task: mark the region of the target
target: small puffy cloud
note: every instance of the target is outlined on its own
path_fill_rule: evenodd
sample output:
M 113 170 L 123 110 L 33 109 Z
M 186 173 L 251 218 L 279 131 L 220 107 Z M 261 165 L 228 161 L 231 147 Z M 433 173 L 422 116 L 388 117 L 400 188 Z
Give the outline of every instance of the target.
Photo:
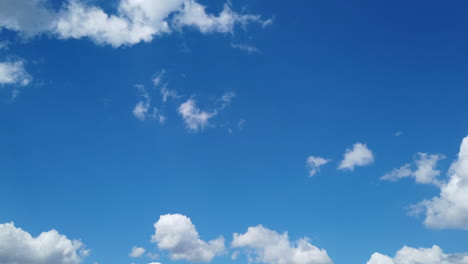
M 195 99 L 189 99 L 180 105 L 178 109 L 178 113 L 182 116 L 188 130 L 195 132 L 202 130 L 209 124 L 209 119 L 217 115 L 217 111 L 209 112 L 201 110 L 197 105 Z
M 162 264 L 159 262 L 149 262 L 151 263 L 147 263 L 150 264 Z
M 309 238 L 302 238 L 296 241 L 293 245 L 290 241 L 287 233 L 280 234 L 274 231 L 260 225 L 253 227 L 249 227 L 246 233 L 242 234 L 234 234 L 232 243 L 232 247 L 237 248 L 246 248 L 253 252 L 253 261 L 262 263 L 273 264 L 282 264 L 286 263 L 291 264 L 331 264 L 332 262 L 326 251 L 311 244 Z
M 24 67 L 24 63 L 21 61 L 7 62 L 0 62 L 0 85 L 17 85 L 24 86 L 28 85 L 32 81 L 32 77 L 27 73 Z
M 435 245 L 431 248 L 418 248 L 418 249 L 405 246 L 396 253 L 395 257 L 392 258 L 388 256 L 378 253 L 374 253 L 371 257 L 367 264 L 431 264 L 468 264 L 468 253 L 454 254 L 445 254 L 440 247 Z
M 22 264 L 77 264 L 82 263 L 82 258 L 86 256 L 88 252 L 84 247 L 82 242 L 75 240 L 70 240 L 65 236 L 60 234 L 55 230 L 41 233 L 38 237 L 33 237 L 27 232 L 19 228 L 15 227 L 14 223 L 0 224 L 0 263 L 11 264 L 21 263 Z
M 446 157 L 442 155 L 436 154 L 418 153 L 415 159 L 414 164 L 416 168 L 415 170 L 411 169 L 411 164 L 406 164 L 399 168 L 395 169 L 381 177 L 382 180 L 396 181 L 402 178 L 410 177 L 414 177 L 416 182 L 422 184 L 433 184 L 437 186 L 441 184 L 438 178 L 442 172 L 436 169 L 438 161 Z
M 141 257 L 146 251 L 144 248 L 140 247 L 133 246 L 132 250 L 129 255 L 130 257 L 137 258 Z
M 115 47 L 128 46 L 143 42 L 150 42 L 156 37 L 173 32 L 187 26 L 195 27 L 203 33 L 214 32 L 224 33 L 233 31 L 236 24 L 244 26 L 249 23 L 258 23 L 264 25 L 271 23 L 271 20 L 263 20 L 257 15 L 234 13 L 227 3 L 220 15 L 208 14 L 205 7 L 193 0 L 119 0 L 115 14 L 110 14 L 99 7 L 88 4 L 80 0 L 67 0 L 59 10 L 53 10 L 48 0 L 1 0 L 0 5 L 0 27 L 15 31 L 26 37 L 31 37 L 41 34 L 46 34 L 63 39 L 73 39 L 88 38 L 99 44 L 111 45 Z
M 449 228 L 463 229 L 468 230 L 468 136 L 463 139 L 457 159 L 453 162 L 449 170 L 449 181 L 440 185 L 440 194 L 430 200 L 426 200 L 413 207 L 413 212 L 416 213 L 421 212 L 425 213 L 425 218 L 424 223 L 427 227 L 440 229 Z
M 313 156 L 309 156 L 306 161 L 306 166 L 309 170 L 309 176 L 313 176 L 317 173 L 319 172 L 320 167 L 330 162 L 332 160 L 322 158 L 322 157 Z
M 370 164 L 374 162 L 374 156 L 372 152 L 367 146 L 368 145 L 357 142 L 353 147 L 352 149 L 347 149 L 344 155 L 344 159 L 341 162 L 338 168 L 338 169 L 343 170 L 353 170 L 357 166 L 365 166 Z
M 224 238 L 220 237 L 210 241 L 205 241 L 201 240 L 195 227 L 189 218 L 183 215 L 177 214 L 169 214 L 160 216 L 159 220 L 154 225 L 156 230 L 154 235 L 152 237 L 152 242 L 155 242 L 160 250 L 165 250 L 169 251 L 171 259 L 176 260 L 186 260 L 192 262 L 210 262 L 214 257 L 223 253 L 225 249 Z

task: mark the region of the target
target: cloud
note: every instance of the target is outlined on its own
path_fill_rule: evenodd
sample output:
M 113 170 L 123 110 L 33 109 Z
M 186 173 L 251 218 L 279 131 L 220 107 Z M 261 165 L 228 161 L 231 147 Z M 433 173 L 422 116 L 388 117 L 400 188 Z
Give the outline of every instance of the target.
M 446 157 L 440 154 L 436 154 L 418 153 L 414 161 L 416 169 L 414 170 L 411 169 L 411 164 L 406 164 L 399 168 L 395 169 L 381 177 L 381 180 L 396 181 L 402 178 L 409 177 L 414 177 L 416 182 L 422 184 L 433 184 L 438 186 L 442 183 L 437 179 L 441 172 L 435 169 L 439 160 L 440 161 Z
M 254 46 L 245 44 L 231 44 L 231 47 L 234 48 L 244 51 L 250 54 L 256 53 L 260 52 L 260 50 Z
M 272 20 L 262 20 L 260 16 L 248 14 L 239 14 L 233 11 L 232 10 L 229 4 L 225 4 L 223 10 L 218 16 L 206 13 L 206 7 L 193 0 L 186 0 L 180 13 L 176 14 L 173 20 L 175 28 L 180 28 L 188 26 L 197 29 L 203 33 L 210 33 L 214 32 L 227 33 L 232 33 L 235 25 L 238 24 L 244 27 L 249 23 L 252 22 L 258 23 L 264 26 L 271 24 Z
M 11 264 L 21 263 L 22 264 L 78 264 L 82 262 L 82 258 L 87 255 L 87 250 L 85 250 L 82 242 L 75 240 L 70 240 L 65 236 L 60 234 L 55 230 L 41 233 L 38 237 L 33 237 L 27 232 L 19 228 L 15 227 L 14 223 L 0 224 L 0 263 Z
M 424 223 L 427 227 L 440 229 L 449 228 L 463 229 L 468 230 L 468 135 L 462 141 L 457 159 L 452 164 L 449 170 L 449 179 L 447 182 L 440 184 L 440 194 L 430 200 L 423 201 L 412 208 L 412 213 L 425 213 L 425 218 Z
M 220 101 L 222 105 L 221 104 L 220 110 L 222 110 L 229 106 L 234 98 L 236 97 L 236 94 L 233 92 L 225 92 L 227 93 L 223 94 L 219 100 Z
M 257 262 L 272 264 L 282 264 L 286 263 L 291 264 L 331 264 L 332 262 L 326 251 L 310 244 L 310 240 L 307 238 L 302 238 L 298 240 L 293 244 L 290 241 L 287 233 L 280 234 L 274 231 L 260 225 L 253 227 L 249 227 L 246 233 L 242 234 L 235 233 L 233 236 L 232 247 L 237 248 L 245 248 L 253 250 L 254 261 Z
M 48 8 L 48 0 L 2 0 L 0 3 L 0 28 L 3 28 L 19 32 L 24 37 L 30 37 L 45 32 L 49 32 L 53 30 L 56 20 L 54 11 Z
M 137 258 L 141 257 L 146 251 L 144 248 L 140 247 L 133 246 L 132 250 L 129 255 L 130 257 Z
M 306 166 L 309 170 L 309 176 L 313 176 L 317 173 L 319 172 L 319 168 L 324 165 L 330 162 L 332 160 L 321 158 L 323 157 L 309 156 L 306 161 Z
M 155 242 L 160 250 L 168 250 L 170 254 L 171 259 L 176 260 L 187 260 L 191 262 L 210 262 L 214 257 L 223 253 L 225 249 L 223 236 L 210 241 L 205 241 L 201 240 L 195 227 L 189 218 L 183 215 L 177 214 L 168 214 L 160 216 L 159 220 L 154 225 L 156 230 L 154 235 L 152 237 L 152 242 Z
M 24 63 L 21 61 L 15 61 L 13 62 L 0 62 L 0 85 L 6 85 L 4 84 L 15 85 L 26 86 L 32 81 L 32 77 L 27 73 L 24 67 Z
M 162 264 L 159 262 L 149 262 L 151 263 L 147 263 L 150 264 Z
M 18 60 L 18 61 L 9 62 L 9 61 L 4 62 L 0 62 L 0 85 L 11 85 L 14 87 L 12 91 L 12 99 L 16 98 L 20 92 L 20 88 L 28 85 L 32 82 L 32 78 L 30 74 L 25 70 L 23 61 Z
M 239 14 L 231 10 L 230 6 L 226 4 L 222 12 L 218 15 L 208 14 L 205 7 L 199 4 L 194 0 L 120 0 L 115 14 L 109 14 L 97 6 L 88 5 L 81 0 L 69 0 L 58 10 L 53 10 L 48 0 L 2 0 L 0 4 L 0 28 L 4 28 L 18 32 L 23 36 L 27 38 L 42 34 L 46 34 L 63 39 L 71 39 L 89 38 L 98 44 L 109 45 L 116 47 L 133 45 L 142 42 L 151 42 L 155 37 L 170 33 L 188 26 L 196 28 L 204 33 L 213 33 L 218 32 L 223 33 L 232 32 L 235 26 L 239 24 L 245 27 L 249 23 L 257 23 L 264 25 L 270 24 L 272 20 L 262 20 L 259 15 Z
M 344 159 L 341 162 L 338 168 L 338 169 L 343 170 L 349 170 L 353 171 L 356 166 L 365 166 L 370 164 L 374 162 L 374 156 L 372 152 L 367 146 L 368 145 L 364 144 L 357 142 L 358 143 L 354 144 L 353 149 L 347 149 L 344 155 Z
M 142 85 L 136 85 L 135 87 L 138 89 L 141 99 L 135 106 L 132 112 L 135 117 L 139 120 L 141 121 L 145 121 L 147 119 L 154 119 L 159 120 L 160 124 L 165 122 L 165 116 L 161 114 L 157 107 L 151 107 L 151 99 L 149 94 L 145 87 Z
M 468 264 L 468 253 L 454 254 L 445 254 L 440 247 L 435 245 L 431 248 L 420 248 L 418 249 L 405 246 L 397 252 L 394 258 L 378 253 L 374 253 L 371 257 L 367 264 L 430 264 Z
M 195 132 L 202 130 L 209 124 L 209 119 L 217 115 L 217 111 L 209 112 L 201 110 L 196 104 L 196 101 L 193 99 L 189 99 L 180 105 L 178 109 L 178 113 L 182 116 L 188 130 Z

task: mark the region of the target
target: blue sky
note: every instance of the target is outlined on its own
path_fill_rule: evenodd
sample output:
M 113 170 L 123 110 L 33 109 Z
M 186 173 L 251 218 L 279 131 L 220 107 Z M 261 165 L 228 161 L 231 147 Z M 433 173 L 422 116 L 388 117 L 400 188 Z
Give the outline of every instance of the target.
M 0 4 L 0 174 L 0 264 L 213 263 L 318 264 L 366 263 L 371 264 L 468 264 L 468 129 L 467 101 L 468 5 L 465 1 L 296 1 L 233 0 L 229 2 L 194 0 L 73 0 L 3 0 Z

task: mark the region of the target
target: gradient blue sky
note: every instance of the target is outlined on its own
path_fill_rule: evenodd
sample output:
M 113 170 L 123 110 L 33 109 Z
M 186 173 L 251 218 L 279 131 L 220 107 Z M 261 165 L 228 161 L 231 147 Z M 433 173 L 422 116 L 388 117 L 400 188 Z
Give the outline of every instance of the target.
M 408 216 L 408 206 L 439 195 L 439 186 L 419 184 L 410 178 L 392 182 L 380 180 L 383 175 L 413 160 L 417 152 L 442 154 L 447 156 L 436 165 L 442 179 L 457 156 L 462 140 L 468 133 L 468 66 L 468 2 L 459 0 L 449 1 L 288 1 L 232 0 L 232 11 L 259 15 L 265 20 L 272 18 L 272 23 L 264 27 L 257 22 L 251 22 L 244 28 L 237 24 L 231 32 L 204 32 L 192 27 L 185 27 L 144 42 L 116 47 L 87 38 L 61 38 L 47 32 L 27 37 L 3 24 L 0 40 L 8 46 L 0 50 L 0 62 L 22 61 L 30 82 L 26 85 L 8 83 L 0 84 L 0 223 L 11 222 L 35 236 L 54 228 L 71 239 L 79 239 L 92 251 L 82 263 L 151 263 L 148 258 L 133 259 L 127 255 L 135 245 L 160 255 L 156 261 L 165 264 L 190 262 L 173 260 L 150 239 L 160 215 L 176 213 L 189 216 L 203 240 L 210 240 L 222 235 L 226 240 L 227 253 L 216 257 L 211 263 L 248 263 L 245 256 L 230 260 L 232 233 L 243 233 L 251 226 L 262 225 L 280 233 L 287 231 L 292 242 L 300 237 L 309 237 L 313 245 L 325 250 L 335 264 L 366 263 L 375 251 L 391 256 L 405 245 L 417 248 L 438 245 L 447 253 L 468 252 L 468 232 L 462 228 L 432 228 L 423 224 L 425 216 Z M 190 130 L 178 111 L 180 105 L 192 98 L 202 110 L 216 114 L 203 129 Z M 346 150 L 357 142 L 365 144 L 373 152 L 374 162 L 351 170 L 337 170 Z M 166 119 L 164 124 L 151 118 L 141 121 L 131 113 L 142 97 L 135 85 L 141 85 L 151 98 L 151 103 Z M 181 96 L 163 103 L 159 90 L 151 81 L 163 71 L 161 82 Z M 306 160 L 311 155 L 332 159 L 310 178 Z M 112 14 L 116 13 L 118 1 L 85 1 Z M 223 8 L 223 1 L 200 1 L 208 13 L 219 14 Z M 230 92 L 236 96 L 224 107 L 220 98 Z M 64 3 L 52 1 L 50 8 L 59 9 Z M 255 47 L 253 52 L 239 49 L 236 45 Z

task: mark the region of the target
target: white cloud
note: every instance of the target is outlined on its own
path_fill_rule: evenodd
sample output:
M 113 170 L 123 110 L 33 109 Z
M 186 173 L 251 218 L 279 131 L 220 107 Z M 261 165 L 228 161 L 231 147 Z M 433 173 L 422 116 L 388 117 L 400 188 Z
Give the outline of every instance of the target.
M 82 258 L 88 254 L 82 242 L 75 240 L 70 240 L 65 236 L 60 234 L 55 230 L 41 233 L 38 237 L 33 237 L 27 232 L 19 228 L 15 227 L 14 223 L 0 224 L 0 263 L 9 264 L 78 264 L 82 262 Z
M 271 24 L 272 20 L 262 20 L 260 16 L 248 14 L 239 14 L 233 11 L 229 5 L 230 4 L 225 4 L 222 12 L 218 16 L 206 13 L 206 7 L 193 0 L 186 0 L 180 13 L 176 14 L 173 20 L 175 28 L 180 28 L 188 26 L 196 28 L 203 33 L 210 33 L 214 32 L 227 33 L 232 33 L 235 25 L 238 24 L 245 27 L 248 23 L 253 22 L 258 23 L 264 26 Z
M 225 249 L 224 242 L 224 238 L 222 237 L 209 241 L 205 241 L 201 240 L 195 227 L 189 218 L 183 215 L 177 214 L 168 214 L 160 216 L 160 218 L 154 225 L 156 230 L 154 235 L 152 237 L 152 242 L 155 242 L 160 250 L 168 250 L 170 254 L 171 259 L 176 260 L 187 260 L 191 262 L 210 262 L 214 257 L 223 253 Z
M 425 212 L 426 219 L 425 217 L 424 223 L 427 227 L 434 228 L 455 228 L 468 230 L 468 136 L 463 139 L 458 156 L 458 159 L 453 162 L 449 171 L 449 178 L 448 182 L 441 184 L 439 196 L 435 197 L 430 200 L 426 200 L 413 207 L 413 212 Z
M 153 78 L 153 81 L 152 79 L 153 85 L 154 87 L 158 87 L 162 82 L 164 75 L 165 77 L 166 71 L 167 70 L 163 69 L 159 72 L 155 74 L 157 75 Z
M 142 85 L 136 85 L 135 87 L 138 89 L 141 99 L 135 106 L 132 112 L 135 117 L 141 121 L 143 121 L 149 118 L 159 120 L 160 124 L 165 122 L 165 116 L 161 114 L 157 107 L 151 107 L 151 99 L 149 94 L 145 87 Z
M 468 264 L 468 253 L 456 254 L 445 254 L 440 247 L 434 246 L 431 248 L 420 248 L 418 249 L 405 246 L 397 252 L 394 258 L 378 253 L 374 253 L 371 258 L 366 264 Z
M 446 157 L 442 155 L 436 154 L 418 153 L 415 159 L 415 165 L 416 169 L 414 170 L 411 169 L 411 164 L 406 164 L 399 168 L 395 169 L 381 177 L 382 180 L 395 181 L 402 178 L 409 177 L 414 177 L 416 182 L 422 184 L 433 184 L 439 186 L 441 183 L 438 178 L 441 172 L 438 170 L 436 168 L 438 161 Z
M 245 44 L 231 44 L 231 47 L 234 48 L 244 51 L 250 54 L 256 53 L 259 52 L 259 49 L 254 46 Z
M 19 85 L 24 86 L 28 85 L 32 81 L 32 77 L 27 73 L 24 67 L 24 63 L 21 61 L 15 61 L 13 62 L 0 62 L 0 85 L 2 84 Z
M 176 29 L 178 30 L 186 26 L 193 26 L 204 33 L 213 32 L 232 32 L 235 24 L 245 25 L 251 22 L 258 23 L 265 25 L 272 22 L 268 20 L 264 21 L 258 15 L 242 15 L 235 12 L 226 4 L 223 10 L 218 16 L 206 13 L 205 8 L 194 0 L 120 0 L 116 14 L 108 14 L 99 7 L 88 5 L 79 0 L 68 0 L 58 12 L 52 9 L 48 0 L 2 0 L 0 4 L 0 28 L 5 28 L 19 32 L 26 37 L 30 37 L 45 33 L 62 39 L 75 38 L 73 39 L 88 38 L 99 44 L 107 44 L 116 47 L 125 45 L 129 46 L 141 42 L 150 42 L 157 36 L 170 33 Z
M 220 110 L 224 109 L 230 105 L 232 101 L 236 96 L 237 95 L 233 92 L 225 92 L 227 93 L 223 94 L 219 100 L 222 104 L 220 108 Z
M 323 157 L 309 156 L 306 161 L 306 166 L 309 170 L 309 176 L 313 176 L 317 173 L 319 172 L 320 167 L 330 162 L 332 160 L 321 158 Z
M 309 238 L 302 238 L 298 240 L 293 244 L 290 241 L 287 233 L 280 234 L 274 231 L 260 225 L 255 227 L 249 227 L 246 233 L 242 234 L 234 234 L 232 243 L 232 247 L 237 248 L 246 248 L 254 251 L 254 261 L 263 263 L 274 264 L 331 264 L 332 262 L 326 251 L 311 244 Z
M 140 247 L 133 246 L 132 250 L 129 255 L 130 257 L 137 258 L 141 257 L 146 251 L 144 248 Z
M 180 105 L 178 109 L 178 113 L 182 116 L 187 128 L 191 131 L 196 132 L 204 129 L 209 123 L 209 119 L 217 115 L 217 111 L 209 112 L 203 111 L 196 105 L 196 101 L 193 99 L 189 99 Z
M 374 162 L 374 156 L 372 152 L 367 146 L 368 145 L 364 144 L 357 142 L 358 143 L 354 144 L 353 149 L 347 149 L 344 155 L 344 159 L 341 162 L 338 168 L 338 169 L 343 170 L 347 169 L 348 170 L 353 170 L 357 166 L 365 166 L 370 164 Z
M 150 264 L 162 264 L 159 262 L 149 262 L 151 263 L 147 263 Z

